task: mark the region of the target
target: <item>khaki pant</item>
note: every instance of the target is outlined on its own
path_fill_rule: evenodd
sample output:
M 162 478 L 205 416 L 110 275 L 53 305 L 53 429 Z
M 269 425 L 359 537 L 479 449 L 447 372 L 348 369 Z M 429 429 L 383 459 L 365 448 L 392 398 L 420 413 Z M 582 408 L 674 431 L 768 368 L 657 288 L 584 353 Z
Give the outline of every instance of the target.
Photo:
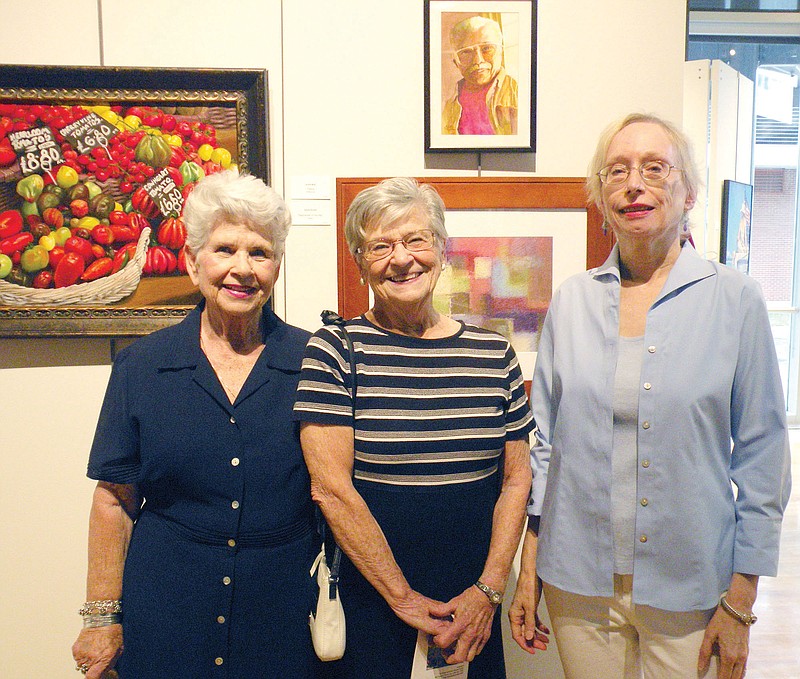
M 715 610 L 682 612 L 673 612 L 632 603 L 632 576 L 614 576 L 614 597 L 589 597 L 566 592 L 545 583 L 544 594 L 566 679 L 685 679 L 699 677 L 697 669 L 699 651 L 706 627 Z M 710 679 L 717 677 L 718 659 L 713 657 L 709 671 L 703 676 Z

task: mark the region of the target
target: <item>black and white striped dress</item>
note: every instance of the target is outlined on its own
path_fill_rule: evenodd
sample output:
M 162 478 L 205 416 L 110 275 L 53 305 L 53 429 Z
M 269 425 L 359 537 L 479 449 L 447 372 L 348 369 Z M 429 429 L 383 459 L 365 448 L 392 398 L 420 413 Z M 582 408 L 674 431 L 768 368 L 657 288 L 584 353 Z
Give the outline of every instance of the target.
M 340 328 L 324 327 L 315 334 L 307 346 L 294 411 L 298 421 L 353 426 L 355 434 L 354 484 L 379 524 L 404 575 L 414 589 L 436 600 L 447 601 L 470 586 L 481 574 L 491 539 L 493 509 L 501 486 L 504 442 L 527 437 L 533 424 L 516 355 L 507 340 L 499 334 L 463 323 L 456 335 L 439 339 L 421 339 L 390 333 L 361 317 L 348 322 L 347 328 L 353 342 L 358 374 L 355 423 L 352 415 L 350 361 Z M 335 671 L 337 677 L 366 677 L 379 666 L 387 669 L 385 676 L 409 676 L 416 632 L 400 621 L 348 560 L 342 567 L 341 590 L 347 617 L 347 652 Z M 504 677 L 499 611 L 491 640 L 469 671 L 477 677 Z

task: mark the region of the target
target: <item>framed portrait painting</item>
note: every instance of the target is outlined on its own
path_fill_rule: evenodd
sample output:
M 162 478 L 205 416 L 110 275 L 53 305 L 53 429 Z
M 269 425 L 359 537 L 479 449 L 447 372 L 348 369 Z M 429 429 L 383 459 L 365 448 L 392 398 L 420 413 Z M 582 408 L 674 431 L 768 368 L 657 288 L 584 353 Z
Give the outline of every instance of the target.
M 200 178 L 235 166 L 268 182 L 267 79 L 264 70 L 21 66 L 0 66 L 0 337 L 41 336 L 139 336 L 180 321 L 201 298 L 185 271 L 186 228 L 181 216 L 184 201 Z
M 749 269 L 750 239 L 751 231 L 753 189 L 752 185 L 730 180 L 724 180 L 722 201 L 720 240 L 720 261 L 744 273 L 748 273 Z
M 425 152 L 491 152 L 535 152 L 536 124 L 536 0 L 426 0 L 424 6 Z

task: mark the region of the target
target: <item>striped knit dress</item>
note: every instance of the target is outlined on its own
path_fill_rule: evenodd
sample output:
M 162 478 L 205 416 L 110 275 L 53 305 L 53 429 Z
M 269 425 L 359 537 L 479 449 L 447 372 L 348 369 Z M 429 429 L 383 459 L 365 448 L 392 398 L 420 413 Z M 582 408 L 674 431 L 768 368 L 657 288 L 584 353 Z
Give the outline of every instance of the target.
M 533 424 L 516 355 L 507 340 L 496 333 L 463 323 L 456 335 L 439 339 L 421 339 L 390 333 L 361 317 L 346 324 L 354 345 L 358 376 L 355 423 L 352 412 L 350 361 L 340 328 L 324 327 L 313 336 L 306 349 L 294 411 L 297 421 L 354 426 L 355 435 L 354 483 L 381 528 L 410 587 L 429 597 L 445 602 L 466 589 L 480 577 L 490 544 L 493 510 L 501 487 L 504 442 L 527 437 Z M 416 632 L 401 621 L 346 557 L 342 563 L 340 586 L 347 619 L 347 650 L 342 661 L 326 664 L 331 676 L 364 679 L 381 670 L 380 676 L 404 678 L 410 675 Z M 470 668 L 470 678 L 505 677 L 499 611 L 495 614 L 492 638 Z

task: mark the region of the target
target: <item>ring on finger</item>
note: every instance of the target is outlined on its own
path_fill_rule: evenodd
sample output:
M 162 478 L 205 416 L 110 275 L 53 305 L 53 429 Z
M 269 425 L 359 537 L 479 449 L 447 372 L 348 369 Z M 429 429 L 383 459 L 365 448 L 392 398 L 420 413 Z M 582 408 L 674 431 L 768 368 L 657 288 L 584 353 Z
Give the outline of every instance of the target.
M 85 663 L 81 663 L 81 664 L 76 665 L 76 671 L 80 671 L 82 674 L 86 674 L 88 671 L 90 666 L 89 665 Z

